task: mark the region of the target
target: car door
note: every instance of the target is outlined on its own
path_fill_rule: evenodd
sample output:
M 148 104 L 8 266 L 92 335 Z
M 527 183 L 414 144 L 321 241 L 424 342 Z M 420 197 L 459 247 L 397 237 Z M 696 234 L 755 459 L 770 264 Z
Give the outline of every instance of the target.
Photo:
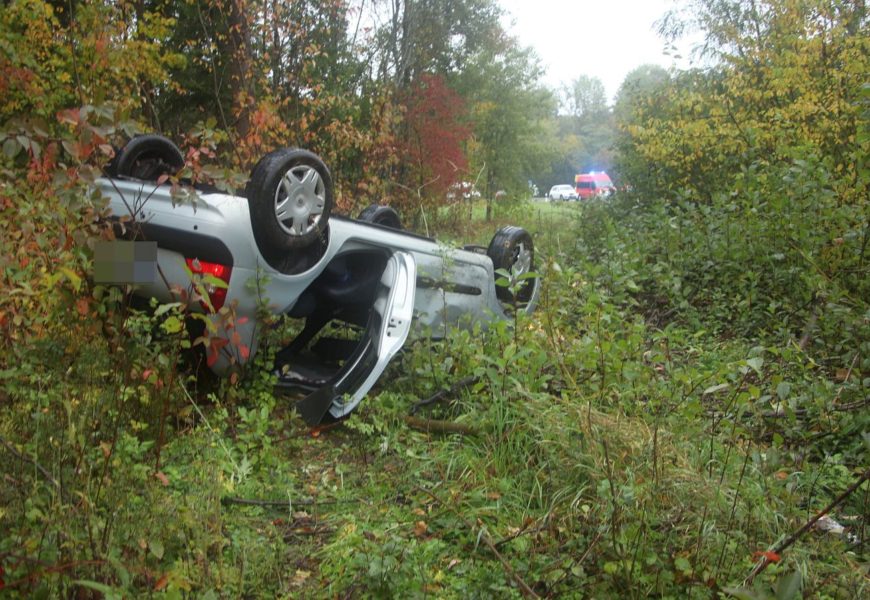
M 304 420 L 312 426 L 327 420 L 341 419 L 350 413 L 371 389 L 390 361 L 401 348 L 406 340 L 411 327 L 416 289 L 416 262 L 409 252 L 395 251 L 388 261 L 380 280 L 380 284 L 363 337 L 352 356 L 347 359 L 340 370 L 322 386 L 297 403 L 296 408 Z

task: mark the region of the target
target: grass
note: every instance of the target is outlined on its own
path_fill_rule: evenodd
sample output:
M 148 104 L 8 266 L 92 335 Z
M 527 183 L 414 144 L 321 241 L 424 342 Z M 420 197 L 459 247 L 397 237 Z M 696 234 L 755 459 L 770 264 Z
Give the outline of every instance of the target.
M 521 203 L 497 208 L 495 223 L 482 223 L 480 203 L 458 234 L 484 245 L 498 225 L 511 221 L 526 226 L 536 239 L 537 265 L 546 285 L 538 312 L 513 324 L 499 324 L 488 333 L 456 331 L 444 342 L 417 341 L 408 347 L 350 419 L 332 428 L 309 430 L 293 412 L 289 398 L 274 395 L 266 377 L 198 392 L 181 371 L 171 392 L 141 374 L 153 363 L 161 378 L 176 371 L 157 354 L 67 353 L 63 364 L 33 359 L 5 375 L 12 400 L 0 423 L 0 433 L 23 457 L 1 467 L 8 486 L 0 488 L 0 567 L 7 595 L 133 597 L 159 592 L 176 597 L 345 597 L 358 598 L 622 597 L 709 598 L 741 585 L 762 553 L 784 538 L 854 479 L 855 462 L 842 454 L 813 453 L 788 436 L 805 425 L 824 433 L 826 424 L 765 417 L 768 400 L 785 378 L 806 367 L 805 358 L 753 339 L 726 338 L 651 316 L 630 266 L 635 256 L 597 261 L 583 241 L 601 232 L 582 229 L 597 223 L 588 206 Z M 806 597 L 852 598 L 867 594 L 866 550 L 840 537 L 810 533 L 740 593 L 746 597 L 785 596 L 785 585 L 796 572 Z M 470 425 L 473 435 L 426 433 L 408 427 L 404 418 L 415 401 L 470 375 L 477 383 L 417 416 Z M 860 527 L 867 514 L 867 485 L 833 515 Z M 158 469 L 154 459 L 164 396 L 171 409 Z M 107 374 L 77 382 L 62 373 L 85 372 L 98 362 Z M 822 374 L 809 370 L 792 387 L 821 386 Z M 431 225 L 451 224 L 450 214 L 439 215 Z M 59 487 L 38 472 L 36 464 L 46 469 Z M 68 348 L 75 349 L 75 331 L 69 331 Z

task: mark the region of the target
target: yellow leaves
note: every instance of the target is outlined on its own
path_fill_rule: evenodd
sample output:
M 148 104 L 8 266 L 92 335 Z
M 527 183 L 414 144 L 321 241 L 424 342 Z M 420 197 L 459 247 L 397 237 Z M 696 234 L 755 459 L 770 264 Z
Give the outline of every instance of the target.
M 311 577 L 311 572 L 297 568 L 291 581 L 291 585 L 295 587 L 300 587 Z

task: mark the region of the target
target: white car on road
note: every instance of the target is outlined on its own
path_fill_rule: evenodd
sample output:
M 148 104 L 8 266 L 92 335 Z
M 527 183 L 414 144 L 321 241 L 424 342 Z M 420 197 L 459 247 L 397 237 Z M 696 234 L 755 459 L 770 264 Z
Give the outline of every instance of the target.
M 578 200 L 578 194 L 573 186 L 565 184 L 566 185 L 556 185 L 551 188 L 547 196 L 551 201 L 560 200 Z

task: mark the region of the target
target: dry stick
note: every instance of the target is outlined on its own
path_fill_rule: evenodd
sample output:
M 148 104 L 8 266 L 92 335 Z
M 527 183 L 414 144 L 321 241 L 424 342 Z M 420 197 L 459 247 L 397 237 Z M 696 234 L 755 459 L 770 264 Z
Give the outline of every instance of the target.
M 335 532 L 335 528 L 326 528 L 306 530 L 297 528 L 298 529 L 289 529 L 284 532 L 285 541 L 289 541 L 286 539 L 293 536 L 313 536 L 330 534 Z
M 469 376 L 458 381 L 449 388 L 445 388 L 440 390 L 428 398 L 419 401 L 412 405 L 408 413 L 413 415 L 421 408 L 444 400 L 477 383 L 480 378 L 476 376 Z
M 729 518 L 726 527 L 726 531 L 730 530 L 736 511 L 736 505 L 740 495 L 740 491 L 749 460 L 750 454 L 747 450 L 745 454 L 743 463 L 739 477 L 736 490 L 732 502 Z M 714 578 L 718 578 L 718 575 L 723 562 L 727 545 L 727 539 L 723 543 L 719 559 L 717 563 Z
M 467 435 L 475 435 L 479 434 L 479 430 L 472 426 L 452 421 L 423 419 L 405 415 L 404 420 L 409 427 L 425 432 L 450 433 L 457 433 Z
M 843 502 L 866 481 L 870 478 L 870 467 L 862 475 L 839 496 L 785 540 L 776 545 L 771 551 L 778 555 L 792 545 L 808 530 L 820 519 Z M 765 554 L 744 582 L 744 585 L 751 584 L 754 578 L 763 571 L 772 562 Z
M 530 521 L 516 532 L 494 543 L 496 547 L 500 547 L 513 540 L 523 535 L 539 533 L 546 530 L 549 526 L 545 524 L 540 525 L 530 530 L 529 527 L 533 521 Z
M 534 592 L 514 570 L 508 562 L 497 549 L 490 537 L 485 530 L 481 530 L 480 537 L 501 563 L 506 572 L 516 583 L 526 597 L 540 599 L 540 596 Z M 468 520 L 468 519 L 452 506 L 444 502 L 434 493 L 419 486 L 415 486 L 416 489 L 431 497 L 435 501 L 451 510 L 466 526 L 469 530 L 474 531 L 474 527 Z
M 842 392 L 848 381 L 851 376 L 852 372 L 857 361 L 861 353 L 857 351 L 852 361 L 834 398 L 832 404 L 837 405 L 839 402 Z M 834 406 L 835 411 L 836 410 L 836 406 Z
M 224 497 L 220 499 L 221 504 L 228 505 L 232 504 L 239 505 L 267 507 L 316 506 L 334 504 L 353 504 L 361 502 L 359 499 L 349 500 L 326 500 L 302 499 L 290 501 L 275 501 L 251 499 L 236 497 Z

